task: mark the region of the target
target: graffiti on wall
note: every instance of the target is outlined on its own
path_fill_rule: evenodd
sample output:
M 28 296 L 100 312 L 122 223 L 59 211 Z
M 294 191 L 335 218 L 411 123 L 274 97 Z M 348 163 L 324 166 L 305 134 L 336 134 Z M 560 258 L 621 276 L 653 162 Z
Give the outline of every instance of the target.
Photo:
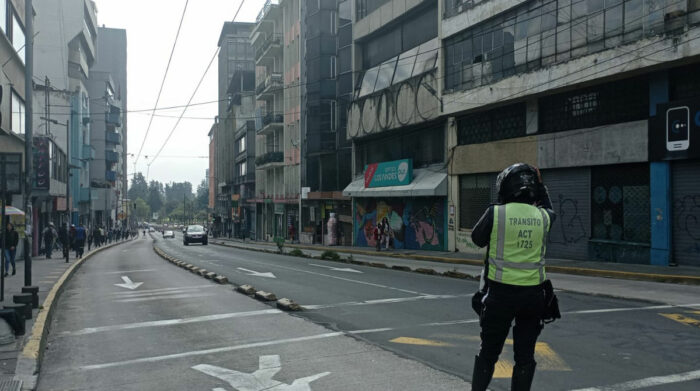
M 394 234 L 393 241 L 394 248 L 399 249 L 434 250 L 445 251 L 447 247 L 445 232 L 445 202 L 444 198 L 427 197 L 423 198 L 411 198 L 355 199 L 354 232 L 355 245 L 373 247 L 377 245 L 372 232 L 378 221 L 386 217 Z
M 486 247 L 482 248 L 478 247 L 471 239 L 471 231 L 464 231 L 460 230 L 456 232 L 456 247 L 458 251 L 465 253 L 481 256 L 485 255 L 486 251 Z
M 700 253 L 700 194 L 694 195 L 687 195 L 681 198 L 677 198 L 673 202 L 674 217 L 673 221 L 677 229 L 693 241 L 693 244 L 689 247 L 678 249 L 675 251 Z
M 558 202 L 553 199 L 553 208 L 557 214 L 557 218 L 552 227 L 550 235 L 549 242 L 568 245 L 577 243 L 588 238 L 583 220 L 580 214 L 577 200 L 568 198 L 563 194 L 558 194 Z

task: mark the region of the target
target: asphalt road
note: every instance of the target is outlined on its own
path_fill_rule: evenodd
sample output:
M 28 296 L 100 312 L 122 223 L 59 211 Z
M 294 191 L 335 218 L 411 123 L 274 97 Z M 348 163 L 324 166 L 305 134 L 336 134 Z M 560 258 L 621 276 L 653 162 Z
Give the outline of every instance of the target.
M 292 299 L 308 309 L 295 315 L 307 319 L 332 331 L 374 330 L 356 337 L 376 346 L 469 381 L 474 358 L 479 346 L 479 324 L 469 305 L 469 297 L 477 288 L 477 282 L 433 276 L 235 249 L 214 245 L 183 245 L 179 233 L 176 239 L 160 240 L 156 244 L 170 254 L 191 263 L 226 276 L 235 285 L 246 284 Z M 624 389 L 669 390 L 667 381 L 671 375 L 679 375 L 671 390 L 696 390 L 700 388 L 698 356 L 700 349 L 700 325 L 698 308 L 661 306 L 646 302 L 607 298 L 591 295 L 560 292 L 559 297 L 564 318 L 545 327 L 537 349 L 538 370 L 533 390 L 566 390 L 608 386 L 618 389 L 627 381 Z M 508 340 L 492 384 L 494 390 L 509 390 L 512 367 L 512 346 Z M 661 381 L 648 379 L 661 376 Z
M 38 383 L 38 390 L 238 390 L 242 391 L 367 390 L 447 390 L 468 389 L 468 384 L 458 377 L 434 369 L 419 362 L 403 358 L 360 339 L 363 334 L 375 334 L 376 330 L 352 330 L 337 332 L 299 317 L 291 316 L 272 307 L 234 292 L 231 285 L 218 285 L 167 263 L 153 252 L 153 240 L 143 238 L 102 252 L 86 261 L 67 284 L 58 302 Z

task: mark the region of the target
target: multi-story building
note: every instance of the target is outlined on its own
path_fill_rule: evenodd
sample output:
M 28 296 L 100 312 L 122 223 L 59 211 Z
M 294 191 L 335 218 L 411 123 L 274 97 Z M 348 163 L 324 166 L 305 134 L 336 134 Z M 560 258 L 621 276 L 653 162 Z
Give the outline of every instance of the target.
M 655 1 L 622 0 L 610 2 L 557 0 L 499 1 L 441 0 L 440 29 L 442 38 L 439 83 L 445 115 L 450 119 L 449 137 L 450 203 L 456 208 L 454 231 L 450 230 L 451 247 L 471 252 L 470 230 L 492 197 L 495 174 L 516 160 L 536 164 L 541 169 L 558 217 L 552 228 L 547 255 L 556 258 L 635 263 L 700 265 L 700 227 L 693 222 L 698 211 L 700 151 L 690 136 L 700 129 L 700 5 L 694 1 Z
M 98 29 L 97 59 L 92 69 L 88 85 L 89 94 L 93 97 L 90 143 L 94 151 L 94 156 L 90 162 L 90 191 L 92 220 L 93 224 L 110 228 L 116 225 L 126 218 L 126 214 L 121 211 L 126 190 L 126 122 L 125 118 L 127 91 L 126 66 L 126 31 L 122 29 L 102 28 Z
M 306 43 L 302 46 L 301 85 L 302 174 L 301 183 L 304 190 L 302 198 L 302 224 L 299 237 L 303 243 L 321 242 L 320 234 L 325 232 L 323 243 L 351 245 L 352 236 L 352 209 L 349 197 L 343 196 L 342 191 L 351 181 L 351 143 L 346 136 L 347 112 L 352 96 L 352 22 L 350 1 L 324 0 L 303 0 L 302 7 L 301 40 Z M 327 223 L 331 213 L 336 213 L 336 231 L 328 235 Z
M 25 91 L 25 53 L 24 49 L 25 39 L 24 24 L 25 9 L 23 0 L 14 0 L 10 1 L 0 1 L 0 34 L 5 35 L 0 40 L 0 58 L 5 59 L 0 74 L 0 125 L 0 154 L 14 154 L 13 161 L 19 159 L 19 164 L 24 173 L 24 157 L 26 126 L 25 121 L 25 104 L 26 100 Z M 22 194 L 8 194 L 5 203 L 23 209 L 23 199 Z M 56 181 L 65 187 L 65 175 L 53 176 Z M 62 141 L 61 151 L 65 151 L 65 135 Z M 62 162 L 65 171 L 65 153 Z M 24 184 L 20 184 L 21 188 L 24 189 Z M 22 181 L 21 176 L 18 181 Z
M 342 193 L 353 198 L 353 243 L 357 246 L 374 246 L 373 227 L 386 217 L 394 232 L 394 247 L 406 249 L 448 250 L 448 228 L 452 223 L 453 207 L 448 208 L 448 188 L 447 167 L 451 159 L 447 144 L 447 128 L 445 118 L 440 116 L 439 79 L 437 74 L 439 5 L 437 1 L 384 0 L 380 1 L 354 0 L 353 4 L 352 47 L 353 54 L 354 86 L 353 99 L 349 109 L 347 135 L 353 142 L 353 181 Z
M 90 145 L 91 105 L 87 85 L 90 75 L 90 68 L 96 60 L 97 24 L 94 2 L 89 0 L 67 0 L 59 3 L 51 0 L 38 0 L 33 3 L 36 12 L 35 21 L 36 30 L 42 33 L 36 35 L 34 45 L 34 76 L 45 83 L 35 83 L 34 107 L 36 113 L 43 113 L 45 119 L 34 121 L 34 135 L 50 135 L 45 139 L 36 139 L 35 144 L 50 157 L 56 142 L 60 143 L 59 135 L 64 134 L 66 119 L 70 128 L 70 181 L 73 223 L 88 223 L 90 219 L 90 187 L 89 162 L 94 156 L 94 150 Z M 51 189 L 55 182 L 50 181 L 48 185 L 35 191 L 34 216 L 35 237 L 52 218 L 53 211 L 63 209 L 58 194 L 65 194 L 65 186 L 55 192 Z M 41 176 L 46 174 L 40 170 L 36 174 Z M 38 241 L 34 241 L 36 252 L 38 249 Z
M 254 71 L 254 56 L 249 37 L 254 24 L 238 22 L 226 22 L 222 29 L 218 44 L 220 48 L 218 56 L 218 90 L 219 104 L 217 120 L 213 132 L 213 137 L 215 152 L 215 174 L 216 178 L 215 197 L 217 201 L 214 213 L 214 218 L 216 229 L 229 235 L 234 235 L 234 220 L 239 218 L 233 214 L 233 205 L 236 186 L 235 180 L 236 175 L 235 146 L 238 119 L 234 117 L 235 111 L 230 110 L 229 88 L 237 71 Z M 252 118 L 252 112 L 247 117 Z
M 256 237 L 261 240 L 269 240 L 275 237 L 287 237 L 291 225 L 298 226 L 298 217 L 300 194 L 300 86 L 300 7 L 299 0 L 284 0 L 280 2 L 268 0 L 258 16 L 251 38 L 255 53 L 256 75 L 256 95 L 258 101 L 256 107 L 256 199 L 258 206 L 256 213 Z
M 240 238 L 255 237 L 255 212 L 256 208 L 255 193 L 255 112 L 256 105 L 255 86 L 255 70 L 239 70 L 234 73 L 228 90 L 229 100 L 227 115 L 234 129 L 233 136 L 233 157 L 234 165 L 232 199 L 233 236 Z

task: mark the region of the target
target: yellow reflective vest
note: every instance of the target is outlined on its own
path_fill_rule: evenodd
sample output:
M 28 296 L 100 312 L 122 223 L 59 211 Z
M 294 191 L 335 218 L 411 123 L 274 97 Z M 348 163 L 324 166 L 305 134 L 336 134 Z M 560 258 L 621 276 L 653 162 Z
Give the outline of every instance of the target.
M 490 239 L 488 277 L 490 280 L 505 284 L 521 286 L 532 286 L 540 284 L 546 280 L 545 269 L 545 263 L 546 241 L 550 226 L 548 213 L 544 209 L 521 203 L 507 203 L 509 204 L 494 206 L 493 226 Z

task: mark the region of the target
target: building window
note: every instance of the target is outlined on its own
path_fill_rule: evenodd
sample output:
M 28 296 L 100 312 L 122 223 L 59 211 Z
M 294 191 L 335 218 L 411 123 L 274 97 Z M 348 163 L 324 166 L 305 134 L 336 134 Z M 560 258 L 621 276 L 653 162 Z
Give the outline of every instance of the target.
M 646 119 L 648 115 L 649 105 L 648 80 L 645 76 L 631 79 L 602 84 L 591 87 L 545 97 L 539 100 L 539 132 L 543 133 L 585 128 Z
M 246 138 L 244 135 L 243 137 L 239 139 L 239 152 L 244 152 L 246 149 Z
M 8 33 L 7 28 L 7 10 L 8 6 L 7 4 L 7 0 L 0 0 L 0 29 L 6 34 Z
M 638 40 L 644 37 L 662 34 L 666 25 L 671 30 L 688 22 L 674 15 L 685 15 L 688 6 L 685 1 L 661 0 L 657 1 L 631 0 L 536 0 L 526 2 L 489 20 L 469 28 L 445 41 L 445 90 L 466 90 L 493 83 L 510 76 L 535 70 Z M 471 1 L 448 0 L 448 9 L 458 3 L 476 3 Z
M 335 79 L 337 75 L 337 69 L 336 65 L 337 61 L 337 57 L 335 56 L 331 56 L 329 57 L 330 65 L 330 79 Z
M 337 32 L 337 16 L 336 12 L 332 11 L 329 13 L 330 19 L 330 33 L 335 35 Z
M 13 11 L 12 16 L 13 25 L 12 23 L 12 44 L 15 50 L 21 59 L 24 64 L 25 61 L 25 37 L 24 28 L 21 23 L 15 11 L 14 13 Z
M 357 20 L 362 19 L 389 1 L 390 0 L 356 0 L 356 12 Z
M 483 143 L 505 139 L 518 137 L 522 137 L 526 135 L 526 103 L 518 103 L 512 105 L 490 110 L 467 115 L 457 119 L 458 135 L 458 144 L 463 145 Z
M 591 213 L 592 235 L 593 239 L 621 242 L 650 243 L 650 203 L 649 168 L 647 164 L 634 164 L 632 165 L 600 166 L 591 168 Z
M 246 175 L 247 173 L 247 162 L 243 162 L 239 164 L 239 166 L 238 175 L 242 177 Z
M 12 112 L 11 121 L 11 128 L 14 133 L 19 134 L 25 134 L 25 104 L 18 94 L 12 91 L 11 112 Z

